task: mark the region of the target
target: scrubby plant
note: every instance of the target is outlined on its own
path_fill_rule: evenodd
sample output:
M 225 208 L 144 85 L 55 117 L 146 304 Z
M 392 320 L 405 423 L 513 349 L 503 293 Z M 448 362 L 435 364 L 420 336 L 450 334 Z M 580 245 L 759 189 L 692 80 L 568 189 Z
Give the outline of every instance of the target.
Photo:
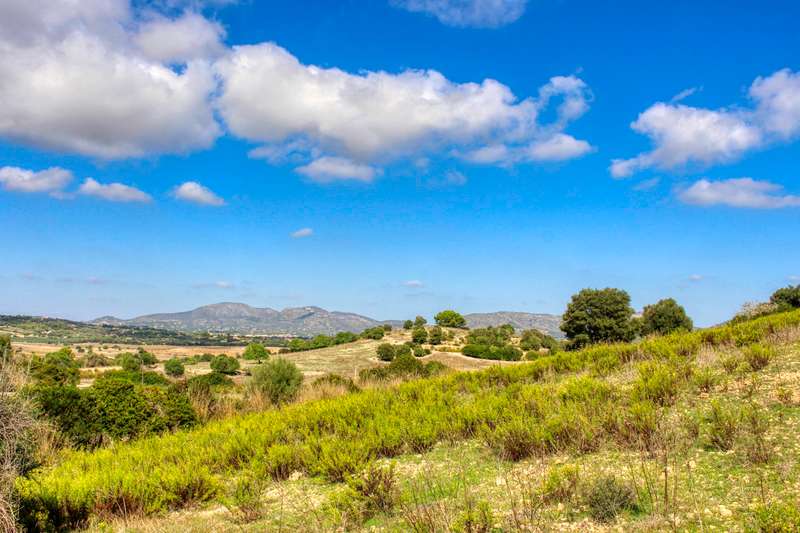
M 7 362 L 11 360 L 12 350 L 11 337 L 8 335 L 2 334 L 4 335 L 0 335 L 0 362 Z
M 124 371 L 133 372 L 137 372 L 141 370 L 142 366 L 141 360 L 134 354 L 128 352 L 120 354 L 117 358 L 117 362 L 119 366 L 121 366 Z
M 788 286 L 777 290 L 771 295 L 770 300 L 771 303 L 777 305 L 779 309 L 783 310 L 800 308 L 800 284 L 793 286 Z
M 635 511 L 637 508 L 635 492 L 630 486 L 612 476 L 602 476 L 588 486 L 584 499 L 591 517 L 600 522 L 611 522 L 622 512 L 627 511 Z
M 219 388 L 230 387 L 234 385 L 233 381 L 227 376 L 219 372 L 213 371 L 212 372 L 191 377 L 186 382 L 187 389 L 191 390 L 193 387 L 198 388 Z
M 104 367 L 109 366 L 113 363 L 109 358 L 99 353 L 94 352 L 94 351 L 90 346 L 81 362 L 83 367 Z
M 372 463 L 361 474 L 348 478 L 348 484 L 361 498 L 364 502 L 364 509 L 369 517 L 380 512 L 389 513 L 398 503 L 400 494 L 393 465 L 382 467 Z
M 263 345 L 259 343 L 249 343 L 245 349 L 242 354 L 242 358 L 246 360 L 254 360 L 259 361 L 267 359 L 269 357 L 269 353 Z
M 574 465 L 554 465 L 548 469 L 546 476 L 542 482 L 541 493 L 543 500 L 546 502 L 570 503 L 576 498 L 580 484 L 580 471 L 578 467 Z
M 388 362 L 393 360 L 395 356 L 395 346 L 390 343 L 383 343 L 378 345 L 376 349 L 376 355 L 379 360 Z
M 385 335 L 386 331 L 382 326 L 374 326 L 376 327 L 366 329 L 360 334 L 361 338 L 367 339 L 378 340 L 382 339 Z
M 414 323 L 413 321 L 409 319 L 410 320 L 405 320 L 403 324 L 403 329 L 406 330 L 411 330 L 414 325 Z
M 418 315 L 419 316 L 416 316 L 414 321 L 413 324 L 414 327 L 423 327 L 427 324 L 427 320 L 423 317 Z
M 210 368 L 214 371 L 224 374 L 234 374 L 240 369 L 240 364 L 238 360 L 232 357 L 222 354 L 220 354 L 213 359 L 210 364 Z
M 166 386 L 170 385 L 170 381 L 161 374 L 153 371 L 141 371 L 111 370 L 101 374 L 95 379 L 95 383 L 114 379 L 142 385 L 162 386 Z
M 739 411 L 730 405 L 724 404 L 716 400 L 712 400 L 708 410 L 703 417 L 705 433 L 704 440 L 707 448 L 725 451 L 731 449 L 734 443 L 739 430 L 740 416 Z
M 775 350 L 770 346 L 762 344 L 753 344 L 743 349 L 744 359 L 752 371 L 758 371 L 768 366 L 775 356 Z
M 719 375 L 711 367 L 704 367 L 695 371 L 693 377 L 693 381 L 698 390 L 705 393 L 711 392 L 719 381 Z
M 559 342 L 553 337 L 537 330 L 534 329 L 524 330 L 521 336 L 519 345 L 521 349 L 528 351 L 537 351 L 543 348 L 547 349 L 549 353 L 554 353 L 558 351 L 560 347 Z
M 766 435 L 769 429 L 769 420 L 764 411 L 752 403 L 742 411 L 743 429 L 745 436 L 745 449 L 749 461 L 754 464 L 765 464 L 772 458 L 772 448 L 766 439 Z
M 444 310 L 435 315 L 434 319 L 435 319 L 437 325 L 444 327 L 462 328 L 466 327 L 466 320 L 461 314 L 453 310 Z
M 262 494 L 266 484 L 264 479 L 256 474 L 250 473 L 246 473 L 235 480 L 231 493 L 223 501 L 226 507 L 233 517 L 235 521 L 242 523 L 248 523 L 259 519 L 264 515 L 265 509 L 265 505 L 262 499 Z
M 503 347 L 509 343 L 514 332 L 514 328 L 510 324 L 500 325 L 502 326 L 481 328 L 471 330 L 467 335 L 466 340 L 467 344 Z
M 179 359 L 175 358 L 171 358 L 164 363 L 164 370 L 166 374 L 172 377 L 178 377 L 183 376 L 185 372 L 185 368 L 183 363 Z
M 297 395 L 303 380 L 303 375 L 294 363 L 284 358 L 275 358 L 254 369 L 249 384 L 251 392 L 262 395 L 275 405 L 281 404 L 290 401 Z
M 422 346 L 416 344 L 411 347 L 413 355 L 416 357 L 423 357 L 430 354 L 431 350 Z
M 483 500 L 476 502 L 472 498 L 468 498 L 466 507 L 451 525 L 449 529 L 455 533 L 489 533 L 495 530 L 495 519 L 490 505 L 487 501 Z
M 31 360 L 31 377 L 38 383 L 45 386 L 76 385 L 79 380 L 79 365 L 74 358 L 72 351 L 67 346 L 57 351 L 46 354 L 44 357 L 34 356 Z
M 439 326 L 433 326 L 430 330 L 428 334 L 428 342 L 432 345 L 438 345 L 442 343 L 443 339 L 443 329 Z
M 674 367 L 670 364 L 654 361 L 641 362 L 637 367 L 638 377 L 633 386 L 633 398 L 636 400 L 648 400 L 663 406 L 673 404 L 677 396 L 679 385 L 679 377 Z
M 420 326 L 421 327 L 414 327 L 412 331 L 412 342 L 418 344 L 426 343 L 428 340 L 428 333 L 425 328 Z
M 800 506 L 796 503 L 772 502 L 767 504 L 763 504 L 756 507 L 748 524 L 747 531 L 753 532 L 770 533 L 795 533 L 800 530 Z

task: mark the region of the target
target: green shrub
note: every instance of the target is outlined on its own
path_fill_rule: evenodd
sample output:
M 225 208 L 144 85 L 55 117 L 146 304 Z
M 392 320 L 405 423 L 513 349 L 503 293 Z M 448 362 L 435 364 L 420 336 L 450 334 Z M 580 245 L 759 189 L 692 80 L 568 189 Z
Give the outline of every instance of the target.
M 693 327 L 692 321 L 687 315 L 684 308 L 677 303 L 673 298 L 659 300 L 656 304 L 644 306 L 641 322 L 641 335 L 659 334 L 663 335 L 677 331 L 691 331 Z
M 644 400 L 648 400 L 660 405 L 664 406 L 673 404 L 677 396 L 679 385 L 679 378 L 675 370 L 671 365 L 655 361 L 647 361 L 638 365 L 638 378 L 633 385 L 633 398 L 640 401 Z
M 516 361 L 522 359 L 522 351 L 514 346 L 510 345 L 498 346 L 472 344 L 468 344 L 461 348 L 462 354 L 469 357 L 494 360 L 505 360 Z
M 312 382 L 312 386 L 332 385 L 346 388 L 350 392 L 356 392 L 360 390 L 353 380 L 349 378 L 343 377 L 337 374 L 327 374 L 317 378 Z
M 413 356 L 418 357 L 423 357 L 430 354 L 431 350 L 422 346 L 418 345 L 414 345 L 411 347 Z
M 409 320 L 405 320 L 403 324 L 403 329 L 406 330 L 411 330 L 414 324 L 413 321 Z
M 233 516 L 235 521 L 241 523 L 248 523 L 260 519 L 264 515 L 265 509 L 265 505 L 261 497 L 266 485 L 265 481 L 262 477 L 252 473 L 248 472 L 242 475 L 235 480 L 232 491 L 228 497 L 223 500 L 226 507 Z
M 577 495 L 580 482 L 580 471 L 578 467 L 573 465 L 555 465 L 549 468 L 546 476 L 542 484 L 541 494 L 545 502 L 550 502 L 571 503 Z
M 709 409 L 703 417 L 705 433 L 705 444 L 707 448 L 725 451 L 731 449 L 734 443 L 739 429 L 740 415 L 738 411 L 731 406 L 723 404 L 716 400 L 712 400 Z
M 387 513 L 393 509 L 399 501 L 400 494 L 393 465 L 385 468 L 372 463 L 359 475 L 348 478 L 348 486 L 358 494 L 364 502 L 364 510 L 368 517 L 380 512 Z
M 758 371 L 768 366 L 775 356 L 775 350 L 770 346 L 759 344 L 752 344 L 743 350 L 744 359 L 752 371 Z
M 631 487 L 612 476 L 603 476 L 592 483 L 588 488 L 584 498 L 591 517 L 600 522 L 612 522 L 622 511 L 635 511 L 637 507 L 635 494 Z
M 800 308 L 800 284 L 786 287 L 777 290 L 771 295 L 770 300 L 771 303 L 776 305 L 782 310 Z
M 274 404 L 278 405 L 292 400 L 298 393 L 303 380 L 303 375 L 295 364 L 284 358 L 276 358 L 254 369 L 249 384 L 250 390 L 267 398 Z
M 220 354 L 213 359 L 210 364 L 210 368 L 214 371 L 224 374 L 235 374 L 241 366 L 238 360 L 232 357 L 222 354 Z
M 424 317 L 420 316 L 416 316 L 414 321 L 413 324 L 414 327 L 423 327 L 427 324 L 427 320 Z
M 442 343 L 444 335 L 443 330 L 440 326 L 435 326 L 430 329 L 428 336 L 428 342 L 432 345 L 438 345 Z
M 243 352 L 242 358 L 246 360 L 254 360 L 259 361 L 263 360 L 268 359 L 269 353 L 263 345 L 259 343 L 249 343 Z
M 154 365 L 158 363 L 157 358 L 152 353 L 147 351 L 140 347 L 137 351 L 136 355 L 140 360 L 142 365 L 147 365 L 145 366 Z
M 75 360 L 71 351 L 67 346 L 57 351 L 49 353 L 43 357 L 35 356 L 31 359 L 31 376 L 37 383 L 45 386 L 66 385 L 76 385 L 79 380 L 79 365 Z
M 5 362 L 10 360 L 13 352 L 12 348 L 11 339 L 9 335 L 2 334 L 0 337 L 0 362 Z
M 206 389 L 230 387 L 234 385 L 233 381 L 227 376 L 218 372 L 213 371 L 209 373 L 191 377 L 186 381 L 187 390 L 203 388 L 208 388 Z
M 466 327 L 466 321 L 461 314 L 453 310 L 444 310 L 434 316 L 437 325 L 444 327 L 462 328 Z
M 412 342 L 417 344 L 421 344 L 427 342 L 428 336 L 427 330 L 423 327 L 415 327 L 412 331 Z
M 574 349 L 593 343 L 630 341 L 636 336 L 636 329 L 632 320 L 633 310 L 630 306 L 630 298 L 627 292 L 619 289 L 608 288 L 604 289 L 584 289 L 573 296 L 562 318 L 561 328 L 571 342 L 570 347 Z
M 82 364 L 83 367 L 104 367 L 109 366 L 113 363 L 109 358 L 101 354 L 95 352 L 90 348 L 87 354 L 83 357 Z
M 719 375 L 711 368 L 705 367 L 694 372 L 693 381 L 698 390 L 706 393 L 711 392 L 719 381 Z
M 800 507 L 794 503 L 771 503 L 757 506 L 746 530 L 749 532 L 770 533 L 795 533 L 800 530 Z
M 451 525 L 449 530 L 455 533 L 489 533 L 495 530 L 494 524 L 495 520 L 491 507 L 488 502 L 482 500 L 476 503 L 472 498 L 468 498 L 466 502 L 466 507 Z
M 167 375 L 174 377 L 179 377 L 184 375 L 185 371 L 184 364 L 180 360 L 176 358 L 168 359 L 164 364 L 164 370 Z
M 395 355 L 395 348 L 393 344 L 387 343 L 381 343 L 376 349 L 376 354 L 378 359 L 382 361 L 390 361 L 394 359 Z
M 377 326 L 375 327 L 366 329 L 362 332 L 360 336 L 365 339 L 380 340 L 385 336 L 385 329 L 381 326 Z
M 95 383 L 102 381 L 115 379 L 137 384 L 153 386 L 166 386 L 170 385 L 170 381 L 161 374 L 151 371 L 138 371 L 112 370 L 103 373 L 96 378 Z
M 554 353 L 558 351 L 560 347 L 559 342 L 553 337 L 544 333 L 534 329 L 532 329 L 523 331 L 520 341 L 520 348 L 527 351 L 537 351 L 545 347 L 550 353 Z

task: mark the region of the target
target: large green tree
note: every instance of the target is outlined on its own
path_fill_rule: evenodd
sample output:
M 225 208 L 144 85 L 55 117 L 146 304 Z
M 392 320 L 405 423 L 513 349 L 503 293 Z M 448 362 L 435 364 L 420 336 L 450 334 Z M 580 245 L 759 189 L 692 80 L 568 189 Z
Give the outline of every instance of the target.
M 771 295 L 770 302 L 778 306 L 782 309 L 800 308 L 800 285 L 788 286 L 777 290 Z
M 462 328 L 466 326 L 466 320 L 461 314 L 453 310 L 444 310 L 434 316 L 437 325 L 447 327 Z
M 574 348 L 594 343 L 607 342 L 630 341 L 635 337 L 636 329 L 632 317 L 634 312 L 630 305 L 630 297 L 627 292 L 616 288 L 594 289 L 587 288 L 572 296 L 571 300 L 562 318 L 561 328 L 564 332 Z
M 690 331 L 693 327 L 693 323 L 686 313 L 684 308 L 677 303 L 673 298 L 659 300 L 656 304 L 645 306 L 641 321 L 641 331 L 643 335 L 655 334 L 666 334 L 674 331 L 683 330 Z

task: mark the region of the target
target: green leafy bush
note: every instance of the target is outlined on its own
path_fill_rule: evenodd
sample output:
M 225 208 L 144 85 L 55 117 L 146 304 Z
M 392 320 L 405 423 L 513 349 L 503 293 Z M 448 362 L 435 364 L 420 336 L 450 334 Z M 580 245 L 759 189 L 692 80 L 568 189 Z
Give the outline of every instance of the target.
M 562 318 L 561 328 L 571 342 L 570 347 L 574 349 L 590 344 L 605 342 L 631 341 L 636 336 L 636 329 L 632 320 L 633 310 L 630 306 L 630 296 L 623 290 L 612 288 L 603 289 L 584 289 L 573 296 Z
M 192 377 L 188 379 L 186 384 L 187 389 L 196 388 L 223 388 L 230 387 L 234 385 L 233 381 L 227 376 L 221 373 L 214 371 L 212 372 Z
M 514 346 L 510 345 L 501 346 L 497 346 L 473 344 L 466 344 L 462 349 L 462 354 L 469 357 L 494 360 L 519 361 L 522 357 L 522 351 Z
M 758 371 L 768 366 L 775 356 L 774 348 L 761 344 L 753 344 L 743 349 L 744 359 L 752 371 Z
M 777 290 L 771 295 L 770 300 L 771 303 L 777 305 L 779 309 L 783 310 L 800 308 L 800 284 L 793 286 L 788 286 Z
M 317 378 L 312 382 L 312 386 L 321 386 L 326 385 L 337 386 L 346 388 L 350 392 L 358 392 L 360 389 L 352 379 L 335 374 L 327 374 Z
M 414 324 L 412 320 L 405 320 L 403 324 L 403 329 L 406 330 L 411 330 Z
M 378 359 L 382 361 L 392 361 L 395 356 L 395 346 L 389 343 L 381 343 L 376 349 L 376 354 Z
M 170 385 L 170 381 L 161 374 L 153 371 L 138 371 L 116 370 L 111 370 L 103 373 L 95 379 L 95 383 L 102 381 L 115 379 L 143 385 L 162 386 L 166 386 Z
M 295 364 L 283 358 L 276 358 L 254 369 L 249 385 L 251 391 L 262 395 L 267 398 L 274 404 L 281 404 L 292 400 L 298 393 L 303 380 L 303 375 Z
M 746 531 L 766 533 L 795 533 L 800 530 L 800 506 L 794 503 L 786 503 L 779 502 L 760 505 L 754 510 L 752 518 Z
M 79 365 L 75 360 L 72 352 L 67 346 L 57 351 L 46 354 L 44 357 L 34 356 L 31 360 L 31 377 L 39 384 L 47 386 L 62 385 L 76 385 L 79 380 Z
M 168 359 L 164 364 L 164 370 L 167 375 L 174 377 L 179 377 L 184 375 L 185 371 L 184 364 L 180 360 L 176 358 Z
M 366 329 L 361 333 L 360 337 L 366 339 L 379 340 L 383 338 L 385 334 L 385 329 L 381 326 L 377 326 L 375 327 Z
M 740 418 L 740 412 L 731 405 L 724 404 L 716 400 L 712 400 L 708 410 L 703 417 L 704 426 L 705 431 L 704 440 L 706 447 L 717 450 L 726 451 L 732 448 L 739 430 Z
M 656 304 L 644 306 L 641 322 L 641 331 L 642 335 L 659 334 L 663 335 L 677 331 L 691 331 L 693 327 L 693 323 L 686 313 L 684 308 L 677 303 L 673 298 L 659 300 Z
M 416 316 L 414 322 L 413 321 L 413 326 L 418 327 L 423 327 L 427 324 L 427 320 L 424 317 L 420 316 Z
M 213 359 L 210 364 L 210 368 L 214 371 L 223 374 L 235 374 L 241 366 L 238 360 L 232 357 L 222 354 L 220 354 Z
M 635 511 L 637 507 L 635 494 L 631 487 L 612 476 L 605 476 L 596 480 L 589 486 L 584 498 L 591 517 L 601 522 L 610 522 L 623 511 Z
M 427 330 L 423 327 L 415 327 L 412 331 L 412 342 L 418 344 L 426 343 L 428 339 L 428 335 Z
M 440 326 L 433 326 L 430 330 L 428 334 L 428 342 L 432 345 L 438 345 L 442 343 L 444 335 L 443 330 Z
M 560 350 L 560 343 L 553 337 L 544 333 L 534 329 L 524 330 L 521 336 L 519 345 L 522 350 L 529 351 L 533 350 L 537 351 L 545 347 L 551 354 Z
M 679 376 L 673 367 L 668 364 L 656 361 L 646 361 L 637 366 L 638 378 L 633 385 L 633 398 L 640 401 L 644 400 L 648 400 L 660 405 L 664 406 L 673 404 L 677 396 L 679 385 Z

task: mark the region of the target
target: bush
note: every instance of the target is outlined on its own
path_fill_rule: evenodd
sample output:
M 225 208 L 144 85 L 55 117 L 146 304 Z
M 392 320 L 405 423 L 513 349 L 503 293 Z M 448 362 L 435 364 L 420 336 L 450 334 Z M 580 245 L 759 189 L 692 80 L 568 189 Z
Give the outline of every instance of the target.
M 142 385 L 163 386 L 167 386 L 172 383 L 161 374 L 151 371 L 139 371 L 113 370 L 103 373 L 95 379 L 95 383 L 106 380 L 116 379 Z
M 563 316 L 561 328 L 571 342 L 571 348 L 579 348 L 590 343 L 630 341 L 636 336 L 635 326 L 632 321 L 633 310 L 630 306 L 630 298 L 627 292 L 613 288 L 604 289 L 584 289 L 573 296 Z
M 777 305 L 780 310 L 793 309 L 800 308 L 800 284 L 786 287 L 777 290 L 771 295 L 770 300 L 771 303 Z
M 433 345 L 438 345 L 442 343 L 443 339 L 443 329 L 439 326 L 435 326 L 430 329 L 428 336 L 428 342 Z
M 337 374 L 327 374 L 317 378 L 313 381 L 312 386 L 319 386 L 326 385 L 337 386 L 346 388 L 348 392 L 356 392 L 361 389 L 356 385 L 352 379 L 341 376 Z
M 509 325 L 502 325 L 504 326 L 474 329 L 469 332 L 466 340 L 467 344 L 494 346 L 502 347 L 509 343 L 514 332 L 513 326 Z
M 691 331 L 693 327 L 693 323 L 686 313 L 684 308 L 678 304 L 674 299 L 670 298 L 661 300 L 655 304 L 644 307 L 641 323 L 641 332 L 643 335 L 658 334 L 664 335 L 676 331 Z
M 637 509 L 635 493 L 628 485 L 621 482 L 612 476 L 603 476 L 590 485 L 585 496 L 585 501 L 591 517 L 601 522 L 610 522 L 619 514 L 624 511 L 633 511 Z
M 420 316 L 416 316 L 413 325 L 416 327 L 423 327 L 427 324 L 427 320 L 424 317 Z
M 381 343 L 376 349 L 376 354 L 379 360 L 384 361 L 392 361 L 395 356 L 395 348 L 393 344 L 387 343 Z
M 377 326 L 375 327 L 366 329 L 362 332 L 360 336 L 365 339 L 380 340 L 384 337 L 385 333 L 383 326 Z
M 229 387 L 234 385 L 233 381 L 227 376 L 218 372 L 213 371 L 209 373 L 196 376 L 189 378 L 186 383 L 187 390 L 206 388 L 208 389 Z
M 716 400 L 712 400 L 708 412 L 702 417 L 705 424 L 705 444 L 707 448 L 725 451 L 731 449 L 734 443 L 739 427 L 740 416 L 738 411 L 732 407 L 724 405 Z
M 249 343 L 243 352 L 242 358 L 246 360 L 254 360 L 259 361 L 267 359 L 269 357 L 269 353 L 263 345 L 259 343 Z
M 461 314 L 453 310 L 444 310 L 435 315 L 434 319 L 435 319 L 437 325 L 444 327 L 462 328 L 466 327 L 466 320 Z
M 10 360 L 12 354 L 12 350 L 11 337 L 8 335 L 0 335 L 0 362 L 6 362 Z
M 179 377 L 184 375 L 185 371 L 184 364 L 180 360 L 176 358 L 168 359 L 164 364 L 164 370 L 167 375 L 174 377 Z
M 391 511 L 399 501 L 400 495 L 393 466 L 383 468 L 371 463 L 359 476 L 348 478 L 348 486 L 354 490 L 363 500 L 367 518 L 379 512 L 387 513 Z
M 774 359 L 775 353 L 774 349 L 770 346 L 759 344 L 754 344 L 747 347 L 743 350 L 744 359 L 752 371 L 758 371 L 768 366 L 772 359 Z
M 498 346 L 471 344 L 467 344 L 462 349 L 462 354 L 470 357 L 483 359 L 517 361 L 522 358 L 522 351 L 512 345 Z
M 427 342 L 428 338 L 428 333 L 424 327 L 415 327 L 412 331 L 412 342 L 417 344 L 421 344 Z
M 295 364 L 283 358 L 276 358 L 254 369 L 249 385 L 251 390 L 267 398 L 276 405 L 288 402 L 294 399 L 298 393 L 303 380 L 303 375 Z
M 44 357 L 34 356 L 31 361 L 31 377 L 38 383 L 45 386 L 66 385 L 76 385 L 79 380 L 79 365 L 75 360 L 72 352 L 67 346 L 57 351 L 46 354 Z
M 109 358 L 101 354 L 94 352 L 90 346 L 88 353 L 83 357 L 82 364 L 83 367 L 103 367 L 110 366 L 112 362 Z
M 158 362 L 157 358 L 152 353 L 147 351 L 140 347 L 137 351 L 136 356 L 140 361 L 142 365 L 148 366 L 157 364 Z
M 403 329 L 406 330 L 411 330 L 414 324 L 413 321 L 409 320 L 405 320 L 403 324 Z
M 415 357 L 423 357 L 430 354 L 431 350 L 415 344 L 410 348 L 412 348 L 412 352 Z
M 140 359 L 133 354 L 128 352 L 120 354 L 117 358 L 117 361 L 124 371 L 133 372 L 137 372 L 141 370 L 142 364 Z
M 240 362 L 236 359 L 223 354 L 220 354 L 211 361 L 210 367 L 213 371 L 225 374 L 235 374 L 240 367 Z
M 639 364 L 637 368 L 639 375 L 633 386 L 633 395 L 634 399 L 639 401 L 648 400 L 662 406 L 673 405 L 678 392 L 679 378 L 674 368 L 668 364 L 655 361 L 648 361 Z
M 783 503 L 772 503 L 758 506 L 755 510 L 749 526 L 746 531 L 769 533 L 792 533 L 800 531 L 800 508 L 797 504 Z
M 553 337 L 544 333 L 534 329 L 532 329 L 523 331 L 520 341 L 520 348 L 527 351 L 537 351 L 545 347 L 550 353 L 554 353 L 558 351 L 560 347 L 559 342 Z

